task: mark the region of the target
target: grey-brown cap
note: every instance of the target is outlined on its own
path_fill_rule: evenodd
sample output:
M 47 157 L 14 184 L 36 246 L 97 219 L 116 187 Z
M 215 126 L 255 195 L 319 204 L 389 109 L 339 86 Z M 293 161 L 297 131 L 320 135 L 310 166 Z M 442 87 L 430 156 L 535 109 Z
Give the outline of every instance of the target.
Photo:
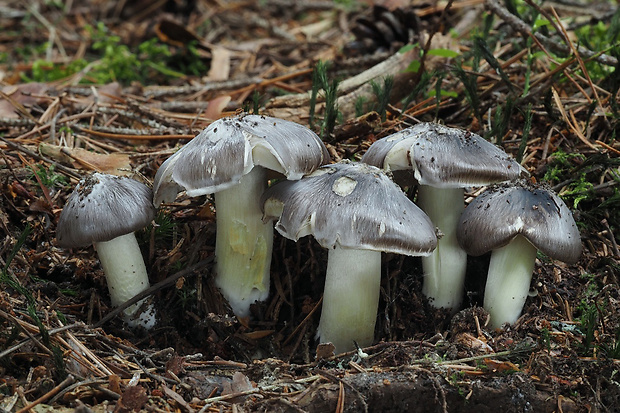
M 311 233 L 324 248 L 332 248 L 337 245 L 344 248 L 375 250 L 410 255 L 428 255 L 436 246 L 437 240 L 434 226 L 424 212 L 409 200 L 399 187 L 390 180 L 387 175 L 378 168 L 359 163 L 339 163 L 324 166 L 298 181 L 286 181 L 280 182 L 267 189 L 262 198 L 266 219 L 278 219 L 275 228 L 285 237 L 296 240 Z
M 582 248 L 580 234 L 571 212 L 562 200 L 549 189 L 542 185 L 537 185 L 524 181 L 494 186 L 488 189 L 468 205 L 461 216 L 457 231 L 457 238 L 464 250 L 470 255 L 477 256 L 506 245 L 517 235 L 522 235 L 539 250 L 550 257 L 571 264 L 578 261 Z
M 524 169 L 500 148 L 472 132 L 435 123 L 421 123 L 381 139 L 372 144 L 362 158 L 362 162 L 388 170 L 413 169 L 415 178 L 420 184 L 443 188 L 455 188 L 471 186 L 478 186 L 517 179 L 526 173 Z
M 155 205 L 159 205 L 163 201 L 172 201 L 181 190 L 185 190 L 189 196 L 197 196 L 216 192 L 233 186 L 256 165 L 262 166 L 284 174 L 289 179 L 299 179 L 330 160 L 329 153 L 319 137 L 308 128 L 293 122 L 266 116 L 245 114 L 221 119 L 214 122 L 161 165 L 154 179 Z
M 130 178 L 98 173 L 94 173 L 80 180 L 61 213 L 57 227 L 56 236 L 59 246 L 68 248 L 83 247 L 99 242 L 104 242 L 135 231 L 148 225 L 155 216 L 155 209 L 152 203 L 152 191 L 146 185 Z

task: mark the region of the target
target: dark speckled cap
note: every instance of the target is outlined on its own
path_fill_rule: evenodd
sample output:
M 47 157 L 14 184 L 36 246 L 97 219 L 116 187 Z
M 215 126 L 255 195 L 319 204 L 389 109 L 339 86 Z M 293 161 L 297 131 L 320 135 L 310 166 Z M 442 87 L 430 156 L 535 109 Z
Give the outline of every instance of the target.
M 359 163 L 341 163 L 322 166 L 312 174 L 297 181 L 283 181 L 274 185 L 265 191 L 261 204 L 265 205 L 265 219 L 278 219 L 275 228 L 285 237 L 295 240 L 311 233 L 324 248 L 332 248 L 337 245 L 344 248 L 389 252 L 407 255 L 429 255 L 436 246 L 437 240 L 434 226 L 425 213 L 409 200 L 399 187 L 391 181 L 383 171 L 375 167 Z
M 527 173 L 516 161 L 508 156 L 503 150 L 475 133 L 434 123 L 421 123 L 381 139 L 372 144 L 362 158 L 362 162 L 388 170 L 413 169 L 415 178 L 420 184 L 443 188 L 457 188 L 471 186 L 478 186 L 517 179 Z
M 157 206 L 162 202 L 172 201 L 180 191 L 185 190 L 189 196 L 197 196 L 217 192 L 233 186 L 256 165 L 262 166 L 282 173 L 289 179 L 296 180 L 309 173 L 330 160 L 329 153 L 319 137 L 308 128 L 293 122 L 266 116 L 241 114 L 237 116 L 219 119 L 210 125 L 186 145 L 170 157 L 160 166 L 154 180 L 154 202 Z
M 538 249 L 550 257 L 571 264 L 578 260 L 582 249 L 580 234 L 571 212 L 562 200 L 554 193 L 543 185 L 537 185 L 524 181 L 514 183 L 497 185 L 488 189 L 468 205 L 461 216 L 457 231 L 458 241 L 468 254 L 477 256 L 506 245 L 517 235 L 522 235 Z
M 98 173 L 93 173 L 80 181 L 69 198 L 59 218 L 56 235 L 59 246 L 67 248 L 85 247 L 94 243 L 108 241 L 119 236 L 133 232 L 148 225 L 155 216 L 155 209 L 152 203 L 152 190 L 145 185 L 133 179 Z

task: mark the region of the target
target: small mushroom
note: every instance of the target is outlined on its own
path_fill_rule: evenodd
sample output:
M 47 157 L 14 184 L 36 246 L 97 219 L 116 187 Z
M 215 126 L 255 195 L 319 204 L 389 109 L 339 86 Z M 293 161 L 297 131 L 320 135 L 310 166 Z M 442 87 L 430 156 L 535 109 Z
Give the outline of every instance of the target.
M 262 222 L 260 198 L 268 183 L 267 171 L 272 170 L 282 174 L 289 180 L 297 180 L 329 161 L 329 155 L 325 146 L 314 132 L 296 123 L 270 117 L 244 114 L 215 121 L 191 141 L 163 163 L 156 174 L 154 182 L 154 204 L 172 201 L 182 189 L 191 197 L 214 193 L 217 218 L 216 239 L 216 283 L 237 316 L 246 317 L 253 302 L 265 300 L 269 293 L 269 272 L 271 261 L 273 237 L 273 226 Z
M 458 244 L 455 233 L 458 220 L 464 208 L 464 187 L 479 186 L 516 179 L 525 171 L 500 148 L 471 132 L 434 123 L 421 123 L 381 139 L 372 144 L 361 161 L 390 171 L 411 170 L 418 185 L 417 204 L 427 213 L 431 220 L 439 229 L 442 235 L 433 254 L 422 259 L 424 272 L 423 293 L 431 300 L 431 304 L 438 308 L 459 309 L 463 295 L 467 255 Z
M 93 245 L 97 253 L 106 277 L 112 305 L 117 306 L 132 298 L 149 287 L 149 280 L 142 254 L 133 232 L 150 224 L 155 215 L 155 209 L 152 204 L 152 190 L 142 183 L 126 177 L 121 177 L 98 173 L 94 173 L 80 180 L 61 212 L 56 233 L 58 245 L 65 248 L 77 248 Z M 156 320 L 154 307 L 150 303 L 144 311 L 142 307 L 145 299 L 125 309 L 124 314 L 125 321 L 132 327 L 142 326 L 148 329 L 154 326 Z
M 514 323 L 520 315 L 527 297 L 538 250 L 550 257 L 571 264 L 578 261 L 582 248 L 580 236 L 571 212 L 562 200 L 545 186 L 520 181 L 513 184 L 499 185 L 488 189 L 468 205 L 460 219 L 457 231 L 458 241 L 469 255 L 478 256 L 492 250 L 484 297 L 484 307 L 490 314 L 490 326 L 495 329 L 506 323 Z
M 320 245 L 329 250 L 321 317 L 317 334 L 321 343 L 331 342 L 339 353 L 354 349 L 354 341 L 363 347 L 372 343 L 378 307 L 381 273 L 381 251 L 409 255 L 427 255 L 435 248 L 437 241 L 434 227 L 427 216 L 378 168 L 358 163 L 339 163 L 324 166 L 298 181 L 284 181 L 271 186 L 263 196 L 265 220 L 277 219 L 276 230 L 286 237 L 295 241 L 307 235 L 313 235 Z

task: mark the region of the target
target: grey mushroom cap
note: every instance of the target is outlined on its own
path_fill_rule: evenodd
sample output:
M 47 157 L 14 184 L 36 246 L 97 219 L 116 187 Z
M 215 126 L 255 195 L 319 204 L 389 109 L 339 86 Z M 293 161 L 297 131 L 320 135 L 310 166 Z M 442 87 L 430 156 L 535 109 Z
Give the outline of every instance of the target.
M 108 241 L 115 238 L 135 231 L 148 225 L 153 219 L 155 215 L 155 209 L 152 203 L 152 190 L 141 182 L 128 178 L 98 173 L 94 173 L 80 180 L 61 212 L 57 228 L 56 236 L 59 246 L 67 248 L 85 247 L 94 243 Z
M 409 255 L 429 255 L 438 243 L 434 226 L 424 212 L 411 202 L 397 185 L 392 182 L 384 172 L 375 167 L 359 163 L 339 163 L 324 166 L 298 181 L 282 181 L 267 189 L 263 195 L 261 205 L 265 205 L 265 219 L 278 219 L 275 228 L 285 237 L 296 240 L 311 233 L 322 247 L 333 248 L 337 245 L 344 248 L 374 250 Z
M 420 184 L 443 188 L 455 188 L 486 185 L 516 179 L 527 174 L 520 164 L 506 154 L 503 150 L 475 133 L 434 123 L 421 123 L 381 139 L 373 143 L 362 158 L 362 162 L 388 170 L 403 169 L 413 169 L 415 178 Z M 398 162 L 391 164 L 392 159 Z M 394 152 L 399 150 L 400 154 Z
M 536 185 L 522 180 L 516 183 L 499 185 L 489 188 L 468 205 L 461 216 L 457 231 L 458 241 L 468 254 L 477 256 L 506 245 L 517 235 L 522 235 L 539 250 L 550 257 L 571 264 L 578 262 L 582 249 L 580 234 L 571 212 L 564 202 L 554 193 L 543 185 Z
M 185 190 L 189 196 L 197 196 L 216 192 L 233 186 L 256 165 L 272 169 L 283 174 L 289 179 L 296 180 L 309 173 L 330 160 L 329 153 L 319 137 L 308 128 L 293 122 L 266 116 L 241 114 L 237 116 L 220 119 L 214 122 L 187 144 L 164 162 L 158 170 L 154 180 L 155 206 L 164 201 L 172 201 L 180 191 Z

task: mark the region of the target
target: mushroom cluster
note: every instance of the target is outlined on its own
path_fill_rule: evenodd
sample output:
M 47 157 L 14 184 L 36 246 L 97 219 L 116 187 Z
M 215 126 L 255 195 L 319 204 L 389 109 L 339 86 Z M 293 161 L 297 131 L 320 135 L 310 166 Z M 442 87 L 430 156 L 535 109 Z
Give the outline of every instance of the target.
M 148 275 L 133 232 L 151 222 L 160 203 L 173 201 L 182 190 L 192 197 L 214 193 L 216 214 L 215 282 L 237 316 L 248 317 L 251 303 L 268 297 L 274 228 L 285 237 L 295 241 L 310 234 L 328 253 L 322 309 L 317 334 L 321 343 L 331 342 L 339 353 L 372 344 L 379 300 L 382 252 L 422 257 L 424 276 L 423 292 L 435 307 L 459 310 L 463 294 L 467 255 L 476 256 L 492 251 L 483 305 L 489 311 L 491 328 L 515 322 L 521 313 L 529 288 L 537 251 L 571 264 L 577 261 L 581 252 L 580 235 L 568 207 L 549 188 L 519 179 L 527 172 L 501 149 L 473 133 L 433 123 L 422 123 L 374 142 L 359 163 L 346 161 L 331 164 L 327 149 L 315 133 L 297 123 L 264 116 L 242 114 L 217 120 L 165 161 L 155 175 L 153 191 L 135 180 L 96 173 L 81 180 L 61 214 L 57 231 L 58 245 L 71 248 L 94 244 L 104 269 L 113 305 L 118 306 L 148 287 Z M 154 307 L 141 302 L 125 310 L 125 319 L 133 326 L 151 327 L 155 324 Z M 389 176 L 393 171 L 407 171 L 410 176 L 406 186 L 417 185 L 417 206 Z M 492 185 L 465 208 L 464 193 L 466 187 Z M 286 178 L 267 187 L 272 176 Z
M 577 262 L 581 249 L 580 236 L 570 211 L 558 196 L 545 187 L 528 183 L 521 179 L 528 173 L 502 150 L 474 133 L 433 123 L 421 123 L 376 141 L 363 156 L 362 161 L 391 171 L 411 170 L 417 186 L 417 203 L 429 216 L 440 232 L 438 246 L 430 256 L 422 258 L 424 274 L 423 292 L 434 306 L 458 311 L 463 296 L 468 254 L 474 256 L 493 250 L 484 297 L 484 307 L 491 313 L 490 324 L 492 328 L 515 322 L 522 310 L 528 291 L 538 249 L 550 257 L 570 263 Z M 486 191 L 465 208 L 463 196 L 465 187 L 496 185 Z
M 273 225 L 263 223 L 260 198 L 268 183 L 268 170 L 278 172 L 289 180 L 297 180 L 330 160 L 326 147 L 314 132 L 296 123 L 265 116 L 243 114 L 217 120 L 163 163 L 156 174 L 154 182 L 154 206 L 174 200 L 178 193 L 183 190 L 191 197 L 215 193 L 216 223 L 216 284 L 231 306 L 235 314 L 241 317 L 248 317 L 251 303 L 265 300 L 269 293 L 270 268 L 273 242 Z
M 464 288 L 467 255 L 457 242 L 456 229 L 459 218 L 464 208 L 464 192 L 466 187 L 488 185 L 494 183 L 513 180 L 525 173 L 524 169 L 500 148 L 471 132 L 434 123 L 420 123 L 374 142 L 362 158 L 362 162 L 390 171 L 411 170 L 418 186 L 417 203 L 439 229 L 441 233 L 437 248 L 430 256 L 423 258 L 424 281 L 423 292 L 435 307 L 450 309 L 454 312 L 460 309 Z

